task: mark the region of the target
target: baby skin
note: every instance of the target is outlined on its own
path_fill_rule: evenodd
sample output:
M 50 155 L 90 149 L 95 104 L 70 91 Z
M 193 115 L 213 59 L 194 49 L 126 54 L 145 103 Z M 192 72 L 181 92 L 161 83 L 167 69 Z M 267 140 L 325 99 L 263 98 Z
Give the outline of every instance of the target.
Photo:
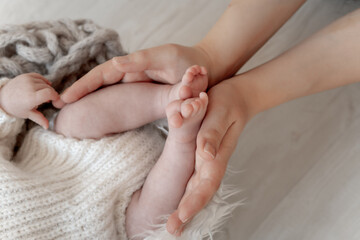
M 169 104 L 166 109 L 166 113 L 169 124 L 169 133 L 162 154 L 148 176 L 142 188 L 133 194 L 132 199 L 128 207 L 126 215 L 126 227 L 127 233 L 130 239 L 144 239 L 138 235 L 147 230 L 152 229 L 151 225 L 161 223 L 160 216 L 169 215 L 175 211 L 185 191 L 186 185 L 194 170 L 196 142 L 196 137 L 207 108 L 208 100 L 206 93 L 200 93 L 200 97 L 174 101 Z
M 100 138 L 106 135 L 114 133 L 118 133 L 137 128 L 146 124 L 165 117 L 165 108 L 171 102 L 178 99 L 185 99 L 199 96 L 199 93 L 206 90 L 208 83 L 206 68 L 195 65 L 187 69 L 182 79 L 182 81 L 175 85 L 156 84 L 147 82 L 129 83 L 116 84 L 96 91 L 86 96 L 74 103 L 66 105 L 59 113 L 55 122 L 55 131 L 65 136 L 82 139 L 89 138 Z
M 143 239 L 140 235 L 146 231 L 153 229 L 152 225 L 165 222 L 160 217 L 171 214 L 176 210 L 183 195 L 189 179 L 194 171 L 196 143 L 196 137 L 207 108 L 208 100 L 207 94 L 201 91 L 206 90 L 208 82 L 206 69 L 199 66 L 191 66 L 185 73 L 181 82 L 175 85 L 162 85 L 151 83 L 129 83 L 113 85 L 99 90 L 86 96 L 75 103 L 65 106 L 59 113 L 55 122 L 55 130 L 66 136 L 80 138 L 99 138 L 112 133 L 117 133 L 135 128 L 161 118 L 167 117 L 169 125 L 169 133 L 162 154 L 148 175 L 142 188 L 133 194 L 131 201 L 127 209 L 126 218 L 126 231 L 130 239 Z

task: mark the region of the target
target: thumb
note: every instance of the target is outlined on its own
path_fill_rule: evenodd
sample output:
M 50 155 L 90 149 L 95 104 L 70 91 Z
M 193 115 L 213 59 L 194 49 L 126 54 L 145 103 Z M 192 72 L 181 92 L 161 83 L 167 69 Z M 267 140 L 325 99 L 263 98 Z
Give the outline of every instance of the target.
M 35 109 L 34 109 L 29 112 L 28 119 L 29 119 L 43 127 L 45 129 L 47 129 L 49 127 L 49 123 L 48 121 L 42 113 Z
M 217 111 L 209 104 L 209 108 L 207 113 L 204 119 L 198 134 L 197 139 L 197 149 L 196 154 L 202 159 L 207 160 L 211 160 L 215 158 L 217 154 L 222 141 L 228 129 L 232 123 L 227 114 L 225 109 L 221 107 L 221 111 Z
M 72 103 L 78 100 L 88 94 L 96 90 L 102 86 L 114 84 L 120 81 L 123 77 L 124 73 L 115 68 L 112 63 L 114 61 L 110 60 L 106 62 L 97 66 L 74 83 L 61 94 L 61 101 L 65 103 Z M 59 101 L 58 106 L 62 105 Z

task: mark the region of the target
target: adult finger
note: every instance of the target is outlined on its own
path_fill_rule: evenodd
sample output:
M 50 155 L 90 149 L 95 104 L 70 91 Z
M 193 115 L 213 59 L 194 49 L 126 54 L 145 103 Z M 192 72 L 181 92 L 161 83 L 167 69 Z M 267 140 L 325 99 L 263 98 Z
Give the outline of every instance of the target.
M 232 125 L 234 121 L 230 114 L 231 109 L 225 107 L 215 99 L 210 96 L 209 100 L 209 104 L 207 112 L 197 136 L 197 148 L 196 153 L 198 156 L 196 162 L 197 163 L 196 168 L 205 160 L 209 161 L 215 158 L 219 149 L 221 143 L 230 126 Z
M 28 118 L 41 126 L 45 129 L 47 129 L 49 127 L 49 123 L 48 121 L 42 113 L 35 109 L 29 112 L 29 114 Z
M 223 178 L 226 167 L 222 164 L 220 165 L 218 161 L 217 161 L 212 164 L 204 164 L 203 166 L 197 174 L 199 176 L 194 176 L 198 180 L 194 180 L 197 182 L 193 188 L 189 191 L 181 202 L 178 208 L 180 213 L 178 215 L 181 222 L 184 223 L 188 221 L 196 215 L 200 211 L 203 209 L 216 192 L 221 182 L 222 177 Z M 206 173 L 207 177 L 202 179 L 201 176 L 205 171 L 211 171 Z
M 177 210 L 168 218 L 167 227 L 169 233 L 174 234 L 177 232 L 181 231 L 181 229 L 186 223 L 190 222 L 193 217 L 205 207 L 208 202 L 216 192 L 223 176 L 224 169 L 226 169 L 226 166 L 220 166 L 218 167 L 214 165 L 210 168 L 216 169 L 217 173 L 215 174 L 211 174 L 208 176 L 214 175 L 214 179 L 208 179 L 202 180 L 199 172 L 195 172 L 189 181 L 187 186 L 186 191 L 179 205 Z M 199 171 L 207 171 L 205 170 L 210 167 L 204 167 Z M 181 219 L 179 214 L 181 210 L 182 214 Z
M 176 234 L 176 232 L 183 224 L 179 218 L 178 215 L 178 211 L 177 209 L 174 213 L 169 216 L 166 226 L 167 231 L 171 234 Z
M 126 73 L 123 78 L 122 81 L 123 83 L 132 82 L 148 82 L 152 80 L 143 72 L 138 72 L 136 73 Z
M 104 85 L 114 84 L 122 79 L 124 75 L 124 73 L 120 71 L 112 65 L 112 59 L 106 62 L 92 69 L 92 70 L 77 81 L 71 86 L 67 89 L 65 91 L 61 96 L 61 100 L 65 103 L 70 103 L 74 102 L 78 100 L 89 93 L 93 92 L 100 87 Z
M 198 134 L 197 141 L 197 146 L 195 164 L 195 172 L 188 182 L 185 193 L 179 205 L 178 209 L 181 210 L 181 220 L 178 214 L 168 219 L 168 224 L 170 229 L 177 229 L 180 227 L 179 220 L 182 224 L 187 221 L 205 206 L 217 190 L 223 176 L 224 168 L 226 168 L 226 163 L 223 163 L 216 154 L 221 142 L 230 127 L 231 127 L 232 121 L 229 117 L 225 108 L 217 103 L 210 96 L 209 100 L 208 111 L 204 119 Z M 210 143 L 216 147 L 216 150 L 209 149 L 209 146 L 204 147 L 207 139 L 210 139 Z M 206 179 L 202 181 L 201 176 Z M 206 172 L 207 176 L 204 175 Z
M 169 45 L 165 45 L 151 48 L 137 51 L 128 55 L 124 56 L 114 57 L 112 60 L 114 65 L 118 70 L 123 72 L 130 73 L 142 72 L 146 70 L 151 70 L 162 69 L 164 66 L 164 64 L 167 64 L 170 56 L 172 58 L 176 57 L 175 52 L 178 51 L 176 46 L 171 44 L 167 44 Z
M 204 208 L 211 199 L 218 189 L 221 183 L 221 181 L 225 173 L 228 161 L 232 154 L 237 143 L 237 140 L 243 128 L 243 124 L 240 122 L 234 122 L 227 130 L 222 140 L 217 154 L 215 158 L 211 161 L 204 161 L 198 170 L 196 174 L 199 179 L 198 181 L 199 183 L 192 189 L 190 194 L 185 198 L 179 206 L 179 219 L 183 222 L 185 222 L 192 218 L 200 211 Z

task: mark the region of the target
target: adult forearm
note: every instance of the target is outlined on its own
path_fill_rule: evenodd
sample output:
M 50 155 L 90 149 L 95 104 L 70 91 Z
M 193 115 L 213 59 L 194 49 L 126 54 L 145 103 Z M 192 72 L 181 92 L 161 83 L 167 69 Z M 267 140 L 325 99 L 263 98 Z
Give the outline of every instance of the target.
M 273 60 L 255 69 L 241 75 L 234 77 L 231 81 L 236 81 L 236 85 L 242 89 L 246 86 L 250 108 L 253 114 L 273 107 L 293 99 L 356 82 L 360 81 L 360 9 L 338 20 L 292 49 Z
M 211 86 L 222 80 L 230 77 L 237 72 L 242 65 L 285 23 L 306 0 L 233 0 L 219 20 L 201 42 L 197 46 L 204 50 L 207 54 L 210 61 L 210 84 Z

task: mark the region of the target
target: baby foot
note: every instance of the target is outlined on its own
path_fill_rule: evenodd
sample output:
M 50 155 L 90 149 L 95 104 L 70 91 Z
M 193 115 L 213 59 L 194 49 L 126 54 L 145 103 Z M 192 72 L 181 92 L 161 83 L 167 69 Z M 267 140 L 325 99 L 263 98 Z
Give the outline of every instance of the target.
M 199 97 L 184 100 L 180 100 L 174 101 L 167 106 L 166 112 L 169 124 L 169 136 L 174 140 L 179 143 L 188 143 L 195 142 L 199 128 L 207 110 L 208 98 L 207 93 L 201 92 Z
M 208 80 L 207 71 L 205 67 L 197 66 L 199 65 L 195 65 L 188 68 L 182 78 L 181 82 L 175 85 L 171 86 L 168 90 L 168 97 L 165 104 L 167 105 L 172 102 L 179 99 L 185 99 L 199 96 L 201 92 L 205 91 L 208 85 Z
M 201 67 L 197 65 L 188 68 L 185 73 L 182 79 L 179 91 L 179 95 L 180 99 L 185 99 L 193 97 L 198 97 L 201 92 L 205 91 L 208 85 L 208 78 L 207 71 L 205 67 Z

